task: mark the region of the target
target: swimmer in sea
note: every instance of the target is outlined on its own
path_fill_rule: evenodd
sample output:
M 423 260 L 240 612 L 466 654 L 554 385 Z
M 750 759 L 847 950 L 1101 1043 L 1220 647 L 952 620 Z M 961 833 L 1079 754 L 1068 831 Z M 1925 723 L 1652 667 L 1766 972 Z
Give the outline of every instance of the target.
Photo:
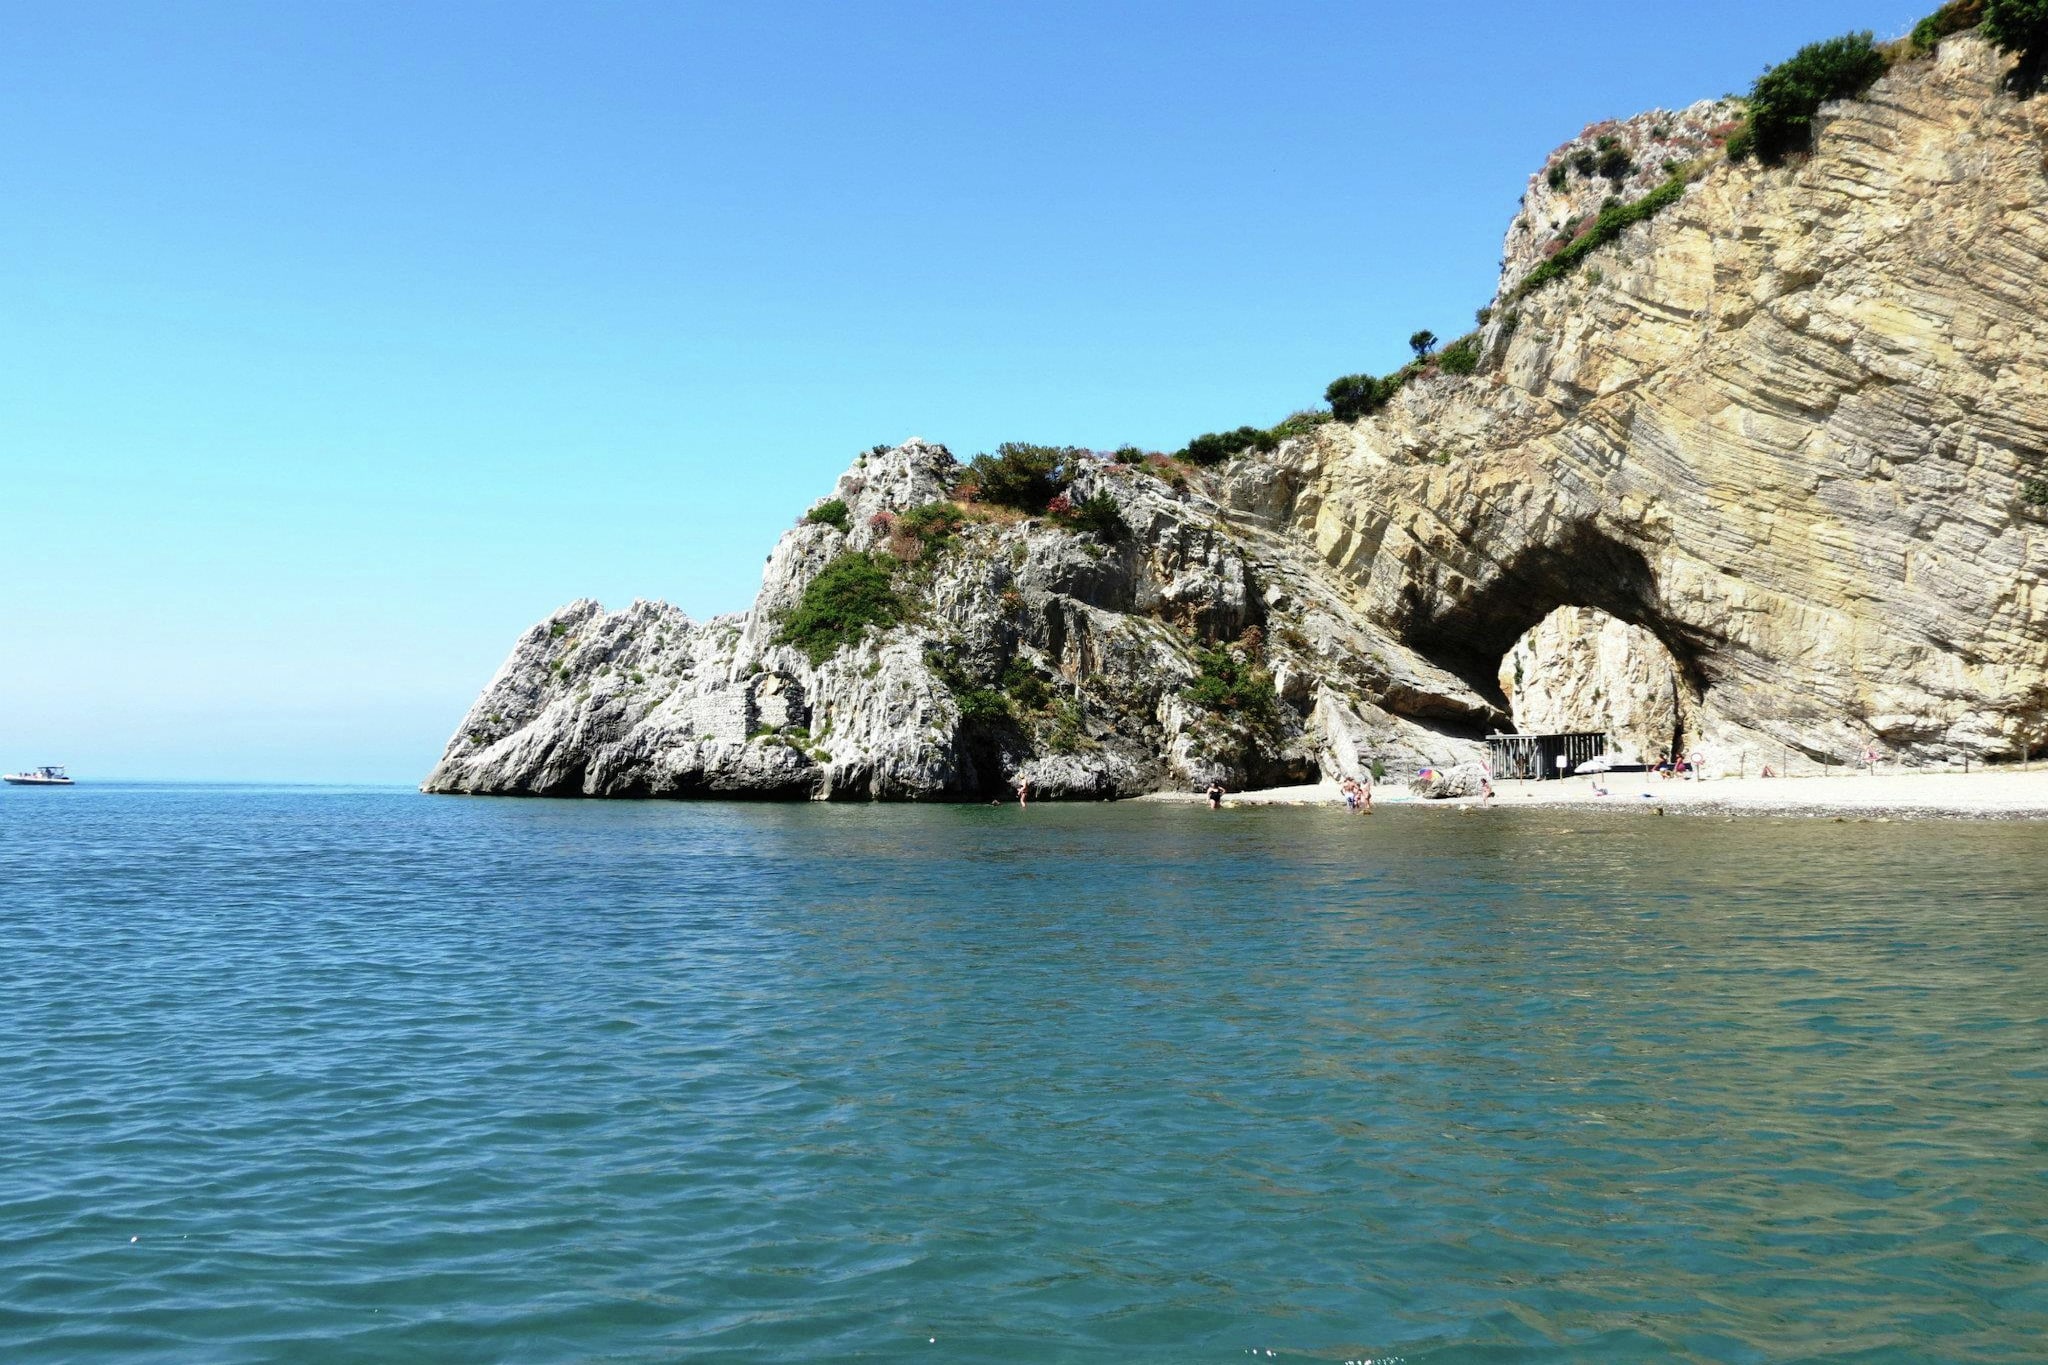
M 1222 798 L 1226 792 L 1220 783 L 1211 783 L 1206 792 L 1207 799 L 1212 810 L 1220 809 Z

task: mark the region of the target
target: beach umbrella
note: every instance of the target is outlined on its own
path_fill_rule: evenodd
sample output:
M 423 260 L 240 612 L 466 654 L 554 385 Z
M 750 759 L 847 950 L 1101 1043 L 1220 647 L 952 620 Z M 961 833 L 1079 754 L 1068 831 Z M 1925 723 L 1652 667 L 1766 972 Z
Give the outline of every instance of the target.
M 1611 758 L 1601 755 L 1583 761 L 1573 769 L 1574 773 L 1582 774 L 1601 773 L 1608 772 L 1613 766 Z

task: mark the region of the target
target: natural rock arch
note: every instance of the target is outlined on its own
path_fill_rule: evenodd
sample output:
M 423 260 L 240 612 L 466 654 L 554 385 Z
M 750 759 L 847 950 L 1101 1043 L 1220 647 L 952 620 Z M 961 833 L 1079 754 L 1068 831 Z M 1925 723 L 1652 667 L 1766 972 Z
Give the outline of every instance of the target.
M 1672 661 L 1682 690 L 1696 700 L 1704 690 L 1705 663 L 1715 642 L 1699 630 L 1663 612 L 1655 573 L 1644 553 L 1587 523 L 1576 523 L 1548 541 L 1527 546 L 1495 566 L 1487 579 L 1436 585 L 1434 592 L 1412 580 L 1403 596 L 1406 615 L 1401 634 L 1406 642 L 1505 707 L 1511 701 L 1499 680 L 1501 665 L 1513 649 L 1561 608 L 1586 609 L 1649 632 Z

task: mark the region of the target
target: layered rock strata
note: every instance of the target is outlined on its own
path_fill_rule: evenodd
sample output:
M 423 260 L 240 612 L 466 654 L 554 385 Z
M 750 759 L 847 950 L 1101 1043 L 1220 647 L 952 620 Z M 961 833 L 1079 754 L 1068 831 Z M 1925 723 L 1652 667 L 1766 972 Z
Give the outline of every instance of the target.
M 1882 78 L 1863 100 L 1823 108 L 1815 154 L 1784 167 L 1718 164 L 1672 205 L 1545 290 L 1495 299 L 1476 375 L 1423 374 L 1372 418 L 1331 424 L 1176 487 L 1135 466 L 1089 467 L 1071 491 L 1112 497 L 1133 533 L 1112 544 L 1039 518 L 982 520 L 903 574 L 915 589 L 911 618 L 817 663 L 777 639 L 778 621 L 835 553 L 881 543 L 873 519 L 945 497 L 952 457 L 921 441 L 876 454 L 839 480 L 848 529 L 804 523 L 778 544 L 752 612 L 699 623 L 658 602 L 611 613 L 577 602 L 527 633 L 450 743 L 429 791 L 968 799 L 1026 777 L 1046 795 L 1111 796 L 1220 778 L 1230 785 L 1474 759 L 1478 736 L 1507 720 L 1499 669 L 1512 646 L 1558 608 L 1594 609 L 1653 636 L 1673 661 L 1685 745 L 1838 758 L 1870 748 L 1905 761 L 2001 760 L 2048 737 L 2048 173 L 2048 99 L 2017 101 L 2001 84 L 2009 62 L 1964 36 Z M 1271 671 L 1278 703 L 1256 728 L 1188 701 L 1202 646 L 1234 640 Z M 1038 679 L 1002 716 L 963 702 L 1011 675 Z M 1529 243 L 1510 238 L 1505 283 L 1527 268 Z M 1721 110 L 1696 106 L 1685 122 L 1708 130 Z
M 1498 664 L 1512 644 L 1558 606 L 1592 607 L 1653 633 L 1678 663 L 1687 710 L 1716 749 L 1838 758 L 1871 749 L 1906 762 L 2009 758 L 2048 739 L 2048 517 L 2037 503 L 2048 475 L 2048 99 L 2017 100 L 2003 88 L 2008 61 L 1971 36 L 1887 74 L 1862 100 L 1823 107 L 1815 154 L 1782 168 L 1723 163 L 1690 187 L 1683 200 L 1590 258 L 1589 268 L 1523 298 L 1497 300 L 1476 376 L 1424 376 L 1369 420 L 1324 426 L 1271 456 L 1232 465 L 1228 497 L 1284 521 L 1357 588 L 1366 620 L 1496 696 Z

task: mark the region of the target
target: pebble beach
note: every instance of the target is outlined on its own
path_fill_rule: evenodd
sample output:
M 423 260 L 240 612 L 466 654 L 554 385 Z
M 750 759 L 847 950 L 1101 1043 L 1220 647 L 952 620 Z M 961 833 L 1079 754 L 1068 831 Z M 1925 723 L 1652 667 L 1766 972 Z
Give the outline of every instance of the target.
M 1497 781 L 1495 799 L 1420 799 L 1401 782 L 1385 780 L 1376 788 L 1375 806 L 1410 805 L 1439 808 L 1551 806 L 1640 807 L 1756 814 L 1830 816 L 1846 814 L 1968 818 L 2048 819 L 2048 764 L 2029 771 L 1953 772 L 1907 772 L 1779 778 L 1729 777 L 1696 780 L 1635 773 L 1608 774 L 1603 797 L 1588 776 L 1541 782 Z M 1344 805 L 1338 785 L 1325 783 L 1228 794 L 1226 805 Z M 1160 793 L 1140 800 L 1200 802 L 1198 793 Z

